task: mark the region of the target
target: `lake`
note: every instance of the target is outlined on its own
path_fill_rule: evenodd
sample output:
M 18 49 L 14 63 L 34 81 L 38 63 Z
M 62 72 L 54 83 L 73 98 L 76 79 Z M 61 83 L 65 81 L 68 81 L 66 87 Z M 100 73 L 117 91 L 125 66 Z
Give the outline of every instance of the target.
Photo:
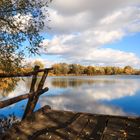
M 81 77 L 83 76 L 73 77 L 48 77 L 46 81 L 45 86 L 49 87 L 49 91 L 41 96 L 40 97 L 38 102 L 36 106 L 36 110 L 45 105 L 50 105 L 52 109 L 64 110 L 68 110 L 82 112 L 96 113 L 103 114 L 116 115 L 120 115 L 124 116 L 127 115 L 132 116 L 136 116 L 140 115 L 140 76 L 122 76 L 116 75 L 118 76 L 90 76 L 92 77 L 87 76 Z M 17 85 L 13 87 L 13 91 L 6 93 L 5 92 L 0 94 L 0 100 L 4 100 L 10 98 L 23 94 L 28 93 L 30 86 L 31 78 L 25 78 L 20 80 Z M 27 100 L 22 101 L 0 110 L 0 116 L 7 116 L 14 113 L 17 117 L 21 118 L 23 114 L 24 110 L 26 106 Z

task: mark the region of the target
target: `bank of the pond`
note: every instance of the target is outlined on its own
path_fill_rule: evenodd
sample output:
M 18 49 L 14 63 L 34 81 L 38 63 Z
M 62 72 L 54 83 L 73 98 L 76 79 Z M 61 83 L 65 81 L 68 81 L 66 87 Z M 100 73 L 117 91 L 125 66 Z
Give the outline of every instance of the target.
M 24 139 L 33 140 L 46 140 L 50 139 L 55 140 L 62 140 L 67 139 L 71 140 L 76 139 L 85 140 L 89 139 L 102 140 L 113 140 L 117 139 L 134 140 L 139 140 L 140 136 L 140 118 L 132 117 L 111 116 L 109 115 L 101 115 L 85 113 L 62 111 L 48 109 L 48 107 L 43 107 L 43 108 L 33 114 L 24 120 L 22 122 L 15 125 L 3 135 L 1 135 L 0 139 L 3 140 L 3 139 L 18 140 L 26 140 Z

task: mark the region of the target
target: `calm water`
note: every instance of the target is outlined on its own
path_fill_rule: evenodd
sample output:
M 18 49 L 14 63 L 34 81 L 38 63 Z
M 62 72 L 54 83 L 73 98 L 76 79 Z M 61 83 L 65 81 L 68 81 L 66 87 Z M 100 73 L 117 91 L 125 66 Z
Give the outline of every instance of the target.
M 36 107 L 36 109 L 37 109 L 45 105 L 50 105 L 53 109 L 66 110 L 95 113 L 105 114 L 118 115 L 140 115 L 140 76 L 96 76 L 92 77 L 48 77 L 46 81 L 45 86 L 48 86 L 50 90 L 48 92 L 41 96 Z M 0 100 L 2 100 L 16 96 L 26 93 L 28 93 L 30 85 L 31 78 L 26 78 L 23 80 L 19 81 L 17 86 L 12 88 L 14 89 L 14 90 L 8 93 L 1 93 L 0 96 Z M 28 100 L 25 100 L 20 102 L 3 109 L 0 110 L 0 115 L 8 116 L 10 114 L 14 113 L 17 117 L 21 117 L 23 114 L 27 101 Z

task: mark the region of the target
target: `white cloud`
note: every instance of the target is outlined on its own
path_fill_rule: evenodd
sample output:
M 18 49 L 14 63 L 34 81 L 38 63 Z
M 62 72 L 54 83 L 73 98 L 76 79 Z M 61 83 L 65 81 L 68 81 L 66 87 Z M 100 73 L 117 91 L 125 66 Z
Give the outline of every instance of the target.
M 50 67 L 51 67 L 53 63 L 57 63 L 55 61 L 51 61 L 45 58 L 29 58 L 25 60 L 24 64 L 29 64 L 33 65 L 35 61 L 40 61 L 43 65 L 44 63 L 44 66 L 49 68 Z
M 80 39 L 82 38 L 75 35 L 70 35 L 54 37 L 49 43 L 44 42 L 44 47 L 46 43 L 47 45 L 47 54 L 54 55 L 60 55 L 63 59 L 64 61 L 72 63 L 80 63 L 88 65 L 90 64 L 101 65 L 111 65 L 120 66 L 131 65 L 135 67 L 138 67 L 136 66 L 140 65 L 140 60 L 134 53 L 121 51 L 108 48 L 99 47 L 99 44 L 105 44 L 105 42 L 113 42 L 115 38 L 118 39 L 119 39 L 119 32 L 112 32 L 106 34 L 110 34 L 102 40 L 100 35 L 98 35 L 97 39 L 96 36 L 93 43 L 92 40 L 90 37 L 84 40 Z
M 105 65 L 107 64 L 123 66 L 125 65 L 129 65 L 133 64 L 133 66 L 140 65 L 140 58 L 135 55 L 134 53 L 130 52 L 126 52 L 122 50 L 118 50 L 106 48 L 103 46 L 107 44 L 113 43 L 122 39 L 126 36 L 140 32 L 140 7 L 137 5 L 140 5 L 140 0 L 132 0 L 134 1 L 129 0 L 125 1 L 117 0 L 112 1 L 110 0 L 99 1 L 95 0 L 81 0 L 73 1 L 75 0 L 68 1 L 64 1 L 60 0 L 58 1 L 54 1 L 50 7 L 50 16 L 51 20 L 50 25 L 52 28 L 49 32 L 54 37 L 49 40 L 44 40 L 44 46 L 47 46 L 46 53 L 52 55 L 59 55 L 64 61 L 77 63 L 94 64 L 99 64 L 101 63 Z

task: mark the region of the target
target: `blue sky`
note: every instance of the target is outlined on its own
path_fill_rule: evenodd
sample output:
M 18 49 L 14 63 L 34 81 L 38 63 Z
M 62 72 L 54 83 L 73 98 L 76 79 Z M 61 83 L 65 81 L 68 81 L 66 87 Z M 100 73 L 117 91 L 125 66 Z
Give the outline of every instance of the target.
M 131 52 L 135 53 L 139 58 L 140 56 L 140 33 L 135 33 L 137 34 L 129 35 L 127 36 L 122 39 L 121 40 L 114 43 L 108 44 L 103 47 L 108 47 L 113 49 L 117 49 L 127 52 Z
M 41 51 L 41 55 L 30 59 L 33 60 L 39 60 L 43 62 L 46 66 L 50 66 L 52 64 L 61 62 L 74 63 L 79 63 L 85 65 L 115 66 L 119 66 L 123 67 L 127 65 L 130 65 L 137 68 L 140 68 L 140 39 L 140 0 L 124 0 L 126 1 L 118 0 L 106 0 L 102 1 L 96 0 L 73 0 L 69 1 L 57 0 L 59 1 L 54 1 L 50 4 L 48 9 L 50 16 L 51 21 L 45 20 L 45 26 L 42 35 L 44 36 L 43 47 L 45 50 Z M 50 31 L 47 26 L 51 27 Z

